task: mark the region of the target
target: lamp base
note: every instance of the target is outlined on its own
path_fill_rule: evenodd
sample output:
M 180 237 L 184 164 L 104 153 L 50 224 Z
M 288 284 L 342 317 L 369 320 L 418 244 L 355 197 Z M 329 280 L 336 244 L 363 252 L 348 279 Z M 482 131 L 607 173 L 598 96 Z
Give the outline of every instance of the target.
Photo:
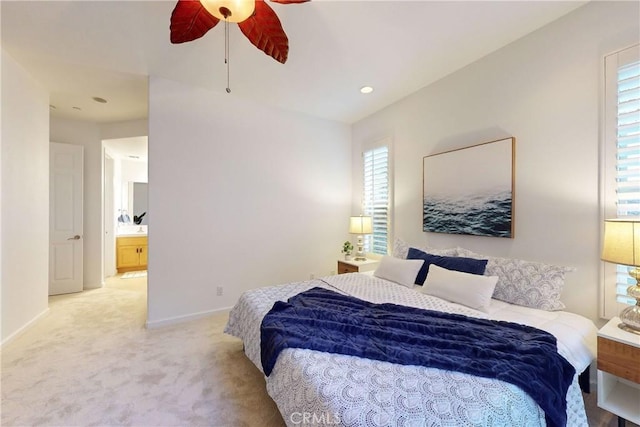
M 363 235 L 358 235 L 357 243 L 357 247 L 358 249 L 356 253 L 356 257 L 353 259 L 356 261 L 366 261 L 367 259 L 364 252 L 363 247 L 364 246 L 363 241 Z
M 619 317 L 621 322 L 618 326 L 620 329 L 640 335 L 640 299 L 636 299 L 637 302 L 636 305 L 630 306 L 626 308 L 620 312 Z M 637 284 L 636 286 L 629 287 L 629 291 L 633 288 L 638 288 Z M 637 293 L 634 296 L 636 296 L 638 292 L 631 292 L 631 294 Z M 632 291 L 636 291 L 639 289 L 635 289 Z
M 619 323 L 618 326 L 618 328 L 627 332 L 633 333 L 637 335 L 640 335 L 640 330 L 637 330 L 630 327 L 623 323 Z

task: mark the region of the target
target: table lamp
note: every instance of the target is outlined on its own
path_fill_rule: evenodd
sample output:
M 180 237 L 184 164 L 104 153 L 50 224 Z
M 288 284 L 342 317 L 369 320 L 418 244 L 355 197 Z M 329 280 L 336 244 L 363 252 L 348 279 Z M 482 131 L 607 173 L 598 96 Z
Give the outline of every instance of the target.
M 359 261 L 366 261 L 366 257 L 363 250 L 363 234 L 370 234 L 373 232 L 372 227 L 372 216 L 361 216 L 354 216 L 350 217 L 349 233 L 358 235 L 357 245 L 358 249 L 354 260 Z
M 640 224 L 640 218 L 632 219 L 613 219 L 605 220 L 605 226 L 603 247 L 601 259 L 605 261 L 635 267 L 629 270 L 629 274 L 637 282 L 627 288 L 627 295 L 636 299 L 636 304 L 625 308 L 619 315 L 621 322 L 618 326 L 622 329 L 640 335 L 640 267 Z

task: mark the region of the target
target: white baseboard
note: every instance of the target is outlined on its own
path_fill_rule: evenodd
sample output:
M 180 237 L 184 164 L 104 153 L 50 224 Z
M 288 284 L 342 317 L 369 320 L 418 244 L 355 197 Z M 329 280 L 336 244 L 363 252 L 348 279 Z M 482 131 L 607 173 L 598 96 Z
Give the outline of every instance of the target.
M 224 312 L 230 311 L 232 307 L 223 308 L 211 310 L 184 315 L 167 318 L 159 320 L 151 321 L 147 320 L 145 324 L 147 329 L 153 329 L 167 326 L 181 323 L 203 318 L 212 316 L 219 313 Z
M 49 313 L 49 308 L 47 308 L 24 325 L 16 331 L 4 339 L 0 344 L 0 349 L 10 342 L 12 341 L 32 327 L 38 321 Z

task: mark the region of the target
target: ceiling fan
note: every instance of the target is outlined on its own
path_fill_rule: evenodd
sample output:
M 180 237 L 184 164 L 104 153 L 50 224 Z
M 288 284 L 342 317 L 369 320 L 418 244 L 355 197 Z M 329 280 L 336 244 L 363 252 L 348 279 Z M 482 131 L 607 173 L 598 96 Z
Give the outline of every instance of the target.
M 241 31 L 249 40 L 252 44 L 269 56 L 283 64 L 287 61 L 289 47 L 287 37 L 277 16 L 271 7 L 263 0 L 179 0 L 171 14 L 170 39 L 174 44 L 192 41 L 201 37 L 222 20 L 226 25 L 226 46 L 228 51 L 228 22 L 237 23 Z M 270 0 L 280 4 L 303 3 L 310 0 Z

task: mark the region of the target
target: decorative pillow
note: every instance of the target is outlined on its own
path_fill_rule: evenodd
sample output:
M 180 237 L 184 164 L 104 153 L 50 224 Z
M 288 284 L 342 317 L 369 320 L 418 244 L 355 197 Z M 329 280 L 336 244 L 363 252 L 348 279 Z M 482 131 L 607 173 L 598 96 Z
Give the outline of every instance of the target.
M 480 258 L 489 259 L 484 275 L 499 276 L 494 293 L 493 298 L 514 304 L 549 311 L 562 310 L 566 306 L 559 300 L 564 286 L 565 274 L 576 270 L 572 268 L 516 259 L 494 257 L 476 254 L 466 249 L 458 248 L 457 252 L 461 256 L 473 258 Z
M 478 275 L 483 275 L 487 264 L 487 260 L 480 260 L 473 258 L 458 257 L 442 256 L 424 252 L 415 248 L 409 248 L 407 259 L 421 259 L 425 261 L 416 278 L 416 285 L 422 285 L 427 277 L 431 263 L 443 268 Z
M 434 296 L 478 310 L 487 312 L 489 307 L 490 301 L 499 277 L 493 276 L 486 276 L 450 270 L 435 265 L 432 265 L 421 292 Z
M 406 259 L 410 245 L 401 239 L 395 237 L 394 241 L 393 254 L 394 257 L 402 259 Z M 431 248 L 426 246 L 424 247 L 417 247 L 417 249 L 437 255 L 448 256 L 457 256 L 457 248 L 441 249 Z
M 394 282 L 407 287 L 412 288 L 417 274 L 421 267 L 424 261 L 420 260 L 406 260 L 388 256 L 383 256 L 378 267 L 374 272 L 374 276 Z
M 404 259 L 406 259 L 409 247 L 408 243 L 396 237 L 394 240 L 393 250 L 392 255 L 397 258 Z

